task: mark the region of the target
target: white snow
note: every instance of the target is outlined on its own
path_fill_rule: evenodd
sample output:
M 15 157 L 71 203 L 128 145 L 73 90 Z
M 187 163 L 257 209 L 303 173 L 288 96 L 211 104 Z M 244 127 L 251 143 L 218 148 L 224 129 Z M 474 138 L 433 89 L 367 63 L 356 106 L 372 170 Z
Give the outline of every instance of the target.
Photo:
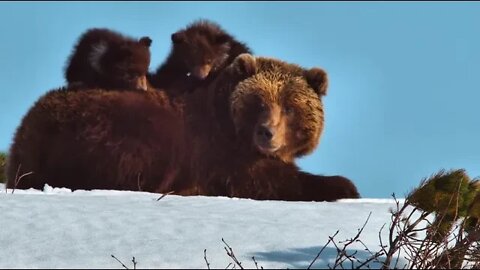
M 338 230 L 337 241 L 353 237 L 362 226 L 371 212 L 371 216 L 360 238 L 373 252 L 379 249 L 378 234 L 381 226 L 390 222 L 389 209 L 395 206 L 394 201 L 389 199 L 374 199 L 344 200 L 337 202 L 300 202 L 260 201 L 220 197 L 206 197 L 202 196 L 188 197 L 169 195 L 157 201 L 161 194 L 137 192 L 99 190 L 91 191 L 76 191 L 47 187 L 43 190 L 8 190 L 0 185 L 0 268 L 122 268 L 121 264 L 111 257 L 112 253 L 129 268 L 133 269 L 132 256 L 137 260 L 136 268 L 207 268 L 204 258 L 204 248 L 211 268 L 226 268 L 232 260 L 227 256 L 222 238 L 232 247 L 236 256 L 245 268 L 255 268 L 252 255 L 263 268 L 306 268 L 332 235 Z M 314 268 L 325 268 L 337 255 L 335 248 L 330 244 L 314 264 Z M 367 254 L 359 243 L 348 250 L 357 249 L 359 258 L 366 258 Z

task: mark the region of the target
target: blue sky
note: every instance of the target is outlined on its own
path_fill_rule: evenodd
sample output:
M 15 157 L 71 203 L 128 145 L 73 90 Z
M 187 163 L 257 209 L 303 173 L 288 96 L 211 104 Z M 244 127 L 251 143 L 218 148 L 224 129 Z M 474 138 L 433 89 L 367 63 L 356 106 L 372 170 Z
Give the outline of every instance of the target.
M 135 37 L 147 35 L 153 39 L 151 70 L 155 69 L 165 58 L 170 48 L 170 34 L 197 18 L 204 18 L 216 21 L 232 34 L 249 45 L 257 55 L 274 57 L 306 67 L 322 67 L 328 72 L 330 79 L 329 93 L 325 98 L 326 124 L 320 145 L 315 152 L 299 161 L 300 168 L 313 173 L 330 175 L 341 174 L 353 179 L 364 197 L 388 197 L 394 192 L 399 196 L 405 195 L 423 178 L 441 169 L 465 168 L 472 177 L 480 176 L 480 2 L 187 2 L 0 2 L 0 80 L 2 87 L 0 91 L 0 150 L 8 150 L 16 128 L 32 104 L 45 92 L 64 84 L 63 73 L 65 63 L 78 36 L 90 27 L 107 27 Z

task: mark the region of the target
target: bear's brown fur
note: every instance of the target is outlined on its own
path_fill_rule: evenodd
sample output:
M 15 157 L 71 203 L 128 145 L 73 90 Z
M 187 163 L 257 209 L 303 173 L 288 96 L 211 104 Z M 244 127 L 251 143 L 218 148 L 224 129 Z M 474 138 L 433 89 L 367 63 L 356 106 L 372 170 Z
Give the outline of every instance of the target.
M 224 68 L 234 60 L 237 55 L 244 53 L 252 53 L 249 47 L 245 44 L 236 40 L 233 36 L 228 33 L 217 24 L 207 20 L 198 20 L 188 25 L 187 27 L 176 32 L 171 35 L 172 47 L 169 55 L 163 64 L 157 69 L 155 73 L 150 75 L 149 80 L 154 87 L 161 89 L 165 89 L 170 96 L 178 96 L 188 92 L 192 91 L 202 85 L 205 86 Z
M 317 145 L 323 129 L 323 107 L 320 99 L 326 93 L 327 79 L 325 72 L 317 68 L 307 70 L 295 65 L 272 59 L 242 54 L 207 87 L 184 96 L 182 107 L 173 108 L 160 92 L 131 92 L 127 95 L 113 91 L 90 90 L 83 92 L 53 91 L 39 101 L 27 115 L 18 130 L 11 150 L 7 186 L 12 188 L 15 168 L 22 164 L 21 172 L 35 171 L 19 183 L 17 188 L 40 187 L 45 183 L 57 186 L 86 189 L 97 188 L 140 190 L 165 193 L 172 190 L 181 195 L 229 196 L 257 199 L 308 201 L 331 201 L 343 198 L 356 198 L 360 196 L 351 180 L 338 176 L 330 177 L 314 175 L 300 171 L 294 163 L 294 159 L 313 151 Z
M 181 120 L 162 91 L 120 91 L 96 89 L 75 91 L 63 88 L 50 91 L 38 100 L 24 118 L 15 135 L 8 158 L 7 169 L 7 187 L 14 188 L 16 178 L 25 173 L 32 172 L 34 173 L 19 180 L 15 188 L 31 188 L 42 189 L 45 184 L 76 189 L 154 190 L 157 183 L 169 174 L 165 165 L 179 163 L 172 154 L 184 152 L 174 148 L 178 145 L 183 126 Z
M 326 72 L 318 68 L 306 69 L 274 59 L 259 57 L 244 54 L 237 57 L 232 65 L 225 69 L 209 87 L 185 96 L 186 103 L 185 107 L 186 131 L 187 136 L 195 136 L 187 140 L 191 164 L 185 171 L 193 173 L 188 177 L 192 182 L 197 194 L 220 195 L 258 199 L 333 201 L 342 198 L 358 198 L 359 194 L 354 184 L 349 180 L 340 176 L 327 177 L 301 172 L 295 164 L 294 159 L 312 152 L 318 144 L 323 129 L 324 115 L 321 97 L 326 94 L 328 83 Z M 178 190 L 174 185 L 169 189 Z
M 152 42 L 149 37 L 143 37 L 138 40 L 125 36 L 117 32 L 104 28 L 93 28 L 82 34 L 67 62 L 65 70 L 65 77 L 70 89 L 78 89 L 101 88 L 105 89 L 126 90 L 136 89 L 141 90 L 147 90 L 147 75 L 150 62 L 150 52 L 149 48 Z

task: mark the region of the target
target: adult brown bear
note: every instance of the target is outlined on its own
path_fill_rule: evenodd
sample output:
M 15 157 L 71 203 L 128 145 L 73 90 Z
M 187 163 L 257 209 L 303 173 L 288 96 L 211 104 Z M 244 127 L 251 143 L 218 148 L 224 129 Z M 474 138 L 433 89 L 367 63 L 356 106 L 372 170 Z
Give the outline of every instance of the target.
M 318 144 L 323 128 L 323 109 L 321 97 L 326 94 L 327 82 L 326 72 L 318 68 L 306 69 L 277 60 L 242 54 L 215 79 L 208 87 L 184 96 L 182 106 L 172 107 L 162 91 L 132 92 L 122 92 L 95 90 L 72 92 L 60 90 L 51 92 L 38 101 L 23 120 L 17 132 L 11 149 L 7 176 L 9 188 L 14 188 L 15 176 L 28 171 L 34 172 L 17 183 L 17 188 L 42 187 L 45 183 L 76 189 L 104 188 L 108 189 L 141 190 L 161 193 L 171 191 L 181 195 L 228 196 L 257 199 L 319 201 L 359 197 L 356 187 L 350 180 L 339 176 L 330 177 L 313 175 L 299 170 L 293 159 L 312 152 Z
M 16 132 L 7 161 L 7 187 L 42 189 L 46 183 L 53 186 L 75 189 L 100 189 L 143 190 L 154 191 L 161 180 L 167 173 L 166 164 L 177 162 L 171 153 L 182 153 L 180 149 L 173 149 L 179 142 L 183 126 L 181 119 L 175 110 L 170 107 L 170 103 L 163 91 L 121 91 L 97 89 L 87 89 L 80 91 L 71 91 L 65 87 L 47 93 L 37 101 L 26 115 Z M 32 174 L 19 179 L 22 173 L 34 172 Z

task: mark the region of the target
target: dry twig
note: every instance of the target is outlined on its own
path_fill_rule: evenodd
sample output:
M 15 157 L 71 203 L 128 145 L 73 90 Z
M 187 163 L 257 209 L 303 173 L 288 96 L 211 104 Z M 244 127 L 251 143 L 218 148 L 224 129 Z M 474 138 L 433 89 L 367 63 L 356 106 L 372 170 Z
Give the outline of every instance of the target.
M 206 249 L 204 249 L 204 259 L 206 263 L 207 267 L 207 269 L 210 269 L 210 264 L 207 259 L 206 253 Z
M 130 269 L 126 266 L 124 265 L 126 264 L 124 264 L 117 258 L 112 254 L 111 257 L 118 261 L 125 269 Z
M 240 266 L 240 269 L 244 269 L 240 262 L 238 260 L 235 256 L 232 248 L 227 244 L 223 238 L 222 237 L 222 242 L 227 246 L 225 247 L 224 247 L 226 251 L 228 256 L 232 259 L 236 266 L 237 264 L 239 268 Z M 228 250 L 227 248 L 228 246 Z
M 174 193 L 176 191 L 170 191 L 170 192 L 162 194 L 157 200 L 158 201 L 162 199 L 168 195 L 170 195 Z

